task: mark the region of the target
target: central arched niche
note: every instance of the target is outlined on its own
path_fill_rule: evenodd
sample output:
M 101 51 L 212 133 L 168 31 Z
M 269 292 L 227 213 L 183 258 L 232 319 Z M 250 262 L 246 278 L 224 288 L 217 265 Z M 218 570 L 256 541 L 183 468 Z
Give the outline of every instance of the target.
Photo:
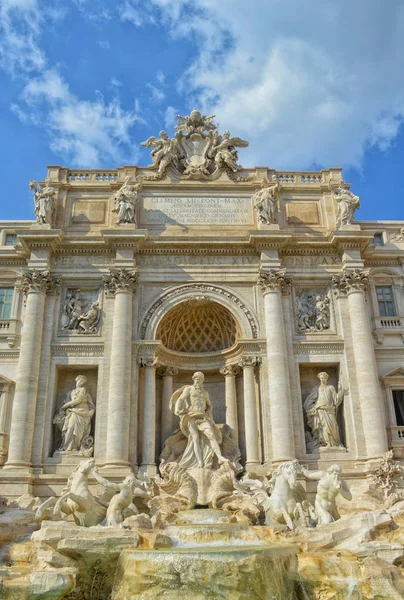
M 240 337 L 240 332 L 238 324 L 228 309 L 204 296 L 189 299 L 172 308 L 162 319 L 158 327 L 156 336 L 166 348 L 177 352 L 192 353 L 207 353 L 218 352 L 232 347 Z

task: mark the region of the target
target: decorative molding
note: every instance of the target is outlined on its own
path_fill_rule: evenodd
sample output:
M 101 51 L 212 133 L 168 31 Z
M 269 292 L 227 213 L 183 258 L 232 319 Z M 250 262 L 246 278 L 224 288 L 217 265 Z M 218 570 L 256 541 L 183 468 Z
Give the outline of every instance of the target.
M 133 293 L 135 289 L 137 281 L 138 275 L 137 270 L 133 270 L 120 268 L 121 269 L 110 269 L 109 275 L 104 275 L 103 278 L 104 285 L 105 285 L 108 292 L 114 295 L 118 292 L 124 292 Z
M 298 343 L 294 343 L 293 346 L 294 354 L 322 355 L 332 354 L 333 355 L 340 354 L 344 354 L 344 342 L 317 343 L 307 343 L 302 342 Z
M 57 344 L 51 346 L 51 350 L 52 356 L 66 357 L 73 356 L 87 356 L 89 357 L 104 356 L 104 344 L 82 344 L 78 345 L 68 344 Z
M 241 299 L 234 294 L 217 286 L 199 283 L 193 284 L 186 284 L 164 294 L 154 302 L 147 312 L 142 322 L 140 330 L 140 338 L 145 340 L 145 335 L 150 321 L 157 309 L 163 304 L 169 300 L 183 294 L 185 291 L 193 291 L 205 293 L 207 294 L 212 293 L 218 294 L 225 297 L 238 306 L 243 311 L 247 318 L 251 329 L 252 336 L 255 340 L 258 336 L 258 329 L 253 316 L 251 312 Z
M 285 272 L 286 273 L 285 269 L 277 270 L 271 269 L 269 270 L 261 269 L 259 273 L 258 284 L 261 288 L 264 293 L 268 292 L 272 292 L 285 293 L 289 290 L 292 282 L 291 278 L 285 276 Z

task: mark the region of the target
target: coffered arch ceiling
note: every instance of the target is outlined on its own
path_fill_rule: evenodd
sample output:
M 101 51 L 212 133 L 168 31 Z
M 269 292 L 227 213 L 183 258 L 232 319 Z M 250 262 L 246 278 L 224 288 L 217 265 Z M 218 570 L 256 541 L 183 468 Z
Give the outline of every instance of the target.
M 235 319 L 228 309 L 206 297 L 189 299 L 173 307 L 162 319 L 157 330 L 157 338 L 161 340 L 164 346 L 168 349 L 179 352 L 194 353 L 202 353 L 217 352 L 232 347 L 240 337 L 240 329 Z

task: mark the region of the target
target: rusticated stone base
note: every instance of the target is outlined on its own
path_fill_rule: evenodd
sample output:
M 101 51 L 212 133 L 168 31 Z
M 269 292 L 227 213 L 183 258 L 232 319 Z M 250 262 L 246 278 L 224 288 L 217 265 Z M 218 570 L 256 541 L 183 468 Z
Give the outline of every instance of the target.
M 112 600 L 153 600 L 160 598 L 167 600 L 177 600 L 181 597 L 187 600 L 203 600 L 210 598 L 217 600 L 241 600 L 247 598 L 258 600 L 293 600 L 297 598 L 295 591 L 297 571 L 296 546 L 275 546 L 270 547 L 256 546 L 245 547 L 228 545 L 223 547 L 170 549 L 148 552 L 128 549 L 123 551 L 119 560 L 112 596 Z

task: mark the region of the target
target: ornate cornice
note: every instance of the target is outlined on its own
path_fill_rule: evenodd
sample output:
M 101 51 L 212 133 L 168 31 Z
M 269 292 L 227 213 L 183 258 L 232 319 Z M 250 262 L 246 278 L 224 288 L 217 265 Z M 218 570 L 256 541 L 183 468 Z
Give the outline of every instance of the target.
M 43 270 L 31 269 L 24 272 L 21 280 L 16 287 L 25 295 L 35 292 L 38 292 L 46 294 L 51 294 L 56 292 L 60 284 L 60 277 L 53 277 L 49 270 Z
M 334 275 L 332 278 L 333 287 L 342 294 L 348 294 L 356 292 L 364 292 L 368 289 L 369 283 L 369 271 L 365 270 L 353 269 L 355 270 L 346 270 L 342 275 Z
M 271 292 L 285 293 L 290 287 L 292 280 L 284 274 L 287 272 L 283 269 L 279 270 L 270 269 L 270 270 L 261 269 L 259 273 L 258 284 L 261 288 L 264 293 Z
M 128 292 L 133 293 L 135 289 L 137 281 L 138 275 L 137 270 L 124 269 L 123 268 L 119 269 L 110 269 L 109 274 L 103 276 L 103 281 L 106 288 L 109 293 L 114 294 L 122 292 Z

